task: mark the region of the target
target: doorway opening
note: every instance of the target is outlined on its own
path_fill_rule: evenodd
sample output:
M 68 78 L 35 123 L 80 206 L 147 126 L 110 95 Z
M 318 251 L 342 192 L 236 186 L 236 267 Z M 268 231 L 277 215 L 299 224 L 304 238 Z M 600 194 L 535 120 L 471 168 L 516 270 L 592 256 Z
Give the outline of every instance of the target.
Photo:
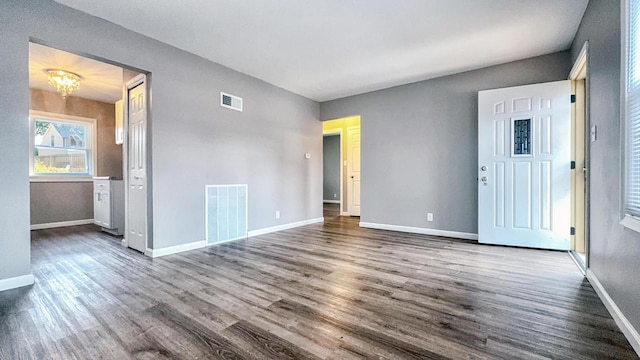
M 569 75 L 572 85 L 572 129 L 571 133 L 572 141 L 571 154 L 572 158 L 571 193 L 571 215 L 572 223 L 571 248 L 570 255 L 584 274 L 588 266 L 589 256 L 588 235 L 589 231 L 588 220 L 588 160 L 589 148 L 588 131 L 589 127 L 588 112 L 588 44 L 586 41 Z
M 338 129 L 323 133 L 323 213 L 325 218 L 330 217 L 335 217 L 340 216 L 340 206 L 342 201 L 343 187 L 342 177 L 343 177 L 341 164 L 342 160 L 342 149 L 341 145 L 342 129 Z
M 29 45 L 30 129 L 30 158 L 29 162 L 30 186 L 31 230 L 37 230 L 94 224 L 108 236 L 104 236 L 143 253 L 149 247 L 147 233 L 139 230 L 147 227 L 147 196 L 146 177 L 134 172 L 133 165 L 146 171 L 148 141 L 146 133 L 148 84 L 145 73 L 119 65 L 57 49 L 31 41 Z M 144 127 L 129 121 L 134 105 L 143 111 Z M 137 178 L 136 188 L 144 192 L 142 200 L 130 198 L 130 176 Z M 129 241 L 133 223 L 135 233 L 144 235 L 143 241 L 137 243 Z M 144 206 L 132 206 L 132 200 L 141 202 Z M 136 86 L 135 100 L 130 96 Z
M 361 116 L 352 116 L 323 122 L 323 141 L 325 145 L 324 156 L 328 157 L 324 162 L 325 167 L 324 171 L 326 176 L 323 180 L 323 205 L 325 209 L 325 217 L 338 216 L 360 216 L 361 204 L 361 145 Z M 340 170 L 336 170 L 336 153 L 335 147 L 336 143 L 339 147 L 339 158 L 337 164 Z M 334 178 L 339 174 L 337 186 Z

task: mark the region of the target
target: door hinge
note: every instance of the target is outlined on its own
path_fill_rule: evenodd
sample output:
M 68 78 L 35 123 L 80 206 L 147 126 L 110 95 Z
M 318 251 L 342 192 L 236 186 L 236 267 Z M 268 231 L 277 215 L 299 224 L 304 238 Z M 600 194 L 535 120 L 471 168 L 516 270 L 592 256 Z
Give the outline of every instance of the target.
M 571 161 L 570 164 L 570 169 L 572 169 L 572 170 L 576 168 L 576 163 L 575 161 Z
M 570 230 L 570 235 L 575 235 L 575 227 L 571 227 Z
M 570 98 L 571 103 L 575 103 L 576 101 L 576 95 L 574 95 L 572 94 Z

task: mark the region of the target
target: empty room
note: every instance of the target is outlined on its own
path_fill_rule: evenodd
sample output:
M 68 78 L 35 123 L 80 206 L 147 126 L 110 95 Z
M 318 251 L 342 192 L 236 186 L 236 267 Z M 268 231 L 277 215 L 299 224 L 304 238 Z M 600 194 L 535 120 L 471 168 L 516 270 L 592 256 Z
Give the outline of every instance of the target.
M 640 0 L 321 0 L 207 1 L 5 0 L 0 3 L 0 150 L 0 360 L 27 359 L 639 359 L 640 347 Z

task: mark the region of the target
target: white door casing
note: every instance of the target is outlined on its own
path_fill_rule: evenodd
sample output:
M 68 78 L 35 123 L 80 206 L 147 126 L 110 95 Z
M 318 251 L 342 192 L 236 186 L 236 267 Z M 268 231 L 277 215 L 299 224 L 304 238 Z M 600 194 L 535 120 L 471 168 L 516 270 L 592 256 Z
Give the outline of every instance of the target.
M 127 129 L 127 178 L 128 182 L 127 193 L 127 209 L 126 236 L 128 246 L 144 253 L 147 246 L 147 180 L 146 157 L 147 119 L 146 78 L 141 74 L 141 78 L 137 77 L 127 84 Z
M 348 202 L 348 211 L 350 216 L 360 216 L 361 171 L 360 166 L 361 163 L 360 154 L 361 143 L 360 126 L 347 127 L 347 151 L 348 173 L 348 187 L 347 191 L 349 199 Z
M 478 228 L 479 242 L 484 243 L 550 249 L 570 250 L 570 232 L 571 198 L 570 194 L 571 118 L 571 83 L 567 80 L 554 82 L 483 91 L 478 92 L 479 119 L 478 130 Z

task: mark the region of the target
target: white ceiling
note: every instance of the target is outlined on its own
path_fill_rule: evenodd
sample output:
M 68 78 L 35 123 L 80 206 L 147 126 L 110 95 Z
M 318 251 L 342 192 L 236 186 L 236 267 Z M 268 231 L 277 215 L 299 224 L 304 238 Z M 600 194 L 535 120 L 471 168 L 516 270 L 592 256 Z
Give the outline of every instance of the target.
M 47 75 L 43 70 L 48 69 L 59 69 L 76 73 L 82 77 L 79 89 L 74 91 L 71 96 L 85 98 L 110 103 L 114 103 L 122 98 L 123 84 L 123 69 L 119 67 L 38 44 L 29 43 L 29 80 L 30 88 L 55 91 L 54 87 L 48 83 Z
M 61 3 L 96 16 L 315 100 L 323 101 L 554 52 L 569 48 L 589 0 L 286 0 L 183 0 L 55 0 Z

